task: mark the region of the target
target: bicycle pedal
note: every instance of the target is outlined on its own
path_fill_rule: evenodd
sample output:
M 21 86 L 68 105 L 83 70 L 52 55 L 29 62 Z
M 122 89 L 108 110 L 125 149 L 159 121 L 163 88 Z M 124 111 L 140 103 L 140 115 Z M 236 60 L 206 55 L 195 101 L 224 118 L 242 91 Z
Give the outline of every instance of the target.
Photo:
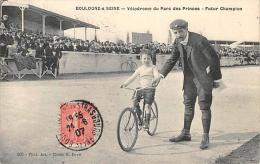
M 149 127 L 143 127 L 144 131 L 149 131 Z

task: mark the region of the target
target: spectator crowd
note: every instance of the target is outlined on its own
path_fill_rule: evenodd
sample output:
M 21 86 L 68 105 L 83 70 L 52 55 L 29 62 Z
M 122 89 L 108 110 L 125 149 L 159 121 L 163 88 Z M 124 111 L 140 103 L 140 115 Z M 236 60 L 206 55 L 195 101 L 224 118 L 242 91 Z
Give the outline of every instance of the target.
M 44 48 L 48 44 L 50 48 L 54 50 L 58 48 L 61 51 L 70 51 L 87 52 L 102 53 L 125 54 L 139 54 L 142 49 L 150 49 L 156 54 L 171 54 L 171 45 L 169 44 L 153 42 L 147 44 L 143 44 L 125 43 L 124 42 L 116 43 L 108 41 L 103 42 L 94 40 L 90 41 L 88 40 L 84 41 L 79 39 L 74 39 L 66 37 L 60 37 L 48 35 L 49 36 L 44 36 L 40 33 L 27 32 L 23 32 L 11 27 L 11 23 L 8 20 L 8 16 L 4 14 L 0 27 L 2 33 L 0 40 L 2 42 L 6 45 L 12 45 L 17 41 L 18 47 L 22 47 L 27 50 L 30 49 L 37 49 L 42 42 Z M 248 50 L 234 49 L 227 47 L 222 47 L 218 52 L 220 56 L 239 57 L 247 56 Z M 1 56 L 7 55 L 7 51 L 5 50 L 5 46 L 1 46 L 0 49 Z
M 234 48 L 227 47 L 223 47 L 219 49 L 218 53 L 222 58 L 222 56 L 225 57 L 247 57 L 250 51 L 242 49 Z
M 101 53 L 124 54 L 139 54 L 142 49 L 150 49 L 154 55 L 161 54 L 171 54 L 171 45 L 169 44 L 153 42 L 146 44 L 138 44 L 119 42 L 121 43 L 116 43 L 108 41 L 102 42 L 94 40 L 90 41 L 88 40 L 84 41 L 79 39 L 73 39 L 66 37 L 60 37 L 48 35 L 49 36 L 44 36 L 40 33 L 27 32 L 23 32 L 17 28 L 14 27 L 12 23 L 8 19 L 8 15 L 4 15 L 0 22 L 0 57 L 14 57 L 14 54 L 25 57 L 33 51 L 29 50 L 35 50 L 35 57 L 40 58 L 44 61 L 45 65 L 43 67 L 45 70 L 45 66 L 54 68 L 57 67 L 57 62 L 62 56 L 62 51 L 69 51 L 86 52 Z M 227 47 L 223 47 L 219 49 L 218 53 L 220 57 L 248 57 L 249 51 L 240 49 L 234 49 Z M 22 61 L 22 57 L 20 57 L 18 61 Z M 22 69 L 26 67 L 25 66 L 20 68 Z
M 235 48 L 225 47 L 221 47 L 218 51 L 219 56 L 220 58 L 223 57 L 232 57 L 238 60 L 240 60 L 240 63 L 243 64 L 247 63 L 248 64 L 255 64 L 257 56 L 255 52 L 254 51 L 246 50 L 248 49 Z
M 47 43 L 51 49 L 55 51 L 57 48 L 61 51 L 69 51 L 88 52 L 101 53 L 124 54 L 139 54 L 142 49 L 150 49 L 156 54 L 171 54 L 171 47 L 169 44 L 152 42 L 153 43 L 144 44 L 122 43 L 124 42 L 116 43 L 108 41 L 102 42 L 94 40 L 90 41 L 88 40 L 84 41 L 79 39 L 73 39 L 66 37 L 60 37 L 48 35 L 49 36 L 44 36 L 40 33 L 26 32 L 21 31 L 16 28 L 12 28 L 12 23 L 9 22 L 7 15 L 4 15 L 0 26 L 1 32 L 1 36 L 0 40 L 3 44 L 0 48 L 0 56 L 8 56 L 8 49 L 7 47 L 17 42 L 18 49 L 24 49 L 22 54 L 25 55 L 25 52 L 29 49 L 36 50 L 42 42 L 45 49 Z

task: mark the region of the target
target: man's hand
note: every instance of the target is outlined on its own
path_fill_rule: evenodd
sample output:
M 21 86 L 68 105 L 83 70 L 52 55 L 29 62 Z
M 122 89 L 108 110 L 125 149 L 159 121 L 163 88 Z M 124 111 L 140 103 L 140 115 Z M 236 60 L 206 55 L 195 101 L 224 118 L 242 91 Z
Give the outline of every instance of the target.
M 155 78 L 152 82 L 152 86 L 155 87 L 157 86 L 162 78 L 160 75 L 159 77 Z
M 222 80 L 215 80 L 213 83 L 213 88 L 218 88 L 222 89 L 226 88 L 226 86 Z
M 210 71 L 210 67 L 209 65 L 206 69 L 206 73 L 209 74 L 211 70 Z
M 219 88 L 220 84 L 220 82 L 218 81 L 214 81 L 213 84 L 213 88 Z

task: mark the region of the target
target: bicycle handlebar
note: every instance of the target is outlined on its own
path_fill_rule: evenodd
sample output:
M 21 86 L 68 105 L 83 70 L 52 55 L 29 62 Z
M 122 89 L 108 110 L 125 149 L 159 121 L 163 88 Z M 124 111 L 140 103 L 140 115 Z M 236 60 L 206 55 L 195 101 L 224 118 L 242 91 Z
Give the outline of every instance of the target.
M 132 91 L 136 91 L 144 89 L 155 89 L 157 87 L 147 87 L 141 88 L 137 88 L 133 89 L 135 88 L 123 87 L 123 89 L 132 90 Z

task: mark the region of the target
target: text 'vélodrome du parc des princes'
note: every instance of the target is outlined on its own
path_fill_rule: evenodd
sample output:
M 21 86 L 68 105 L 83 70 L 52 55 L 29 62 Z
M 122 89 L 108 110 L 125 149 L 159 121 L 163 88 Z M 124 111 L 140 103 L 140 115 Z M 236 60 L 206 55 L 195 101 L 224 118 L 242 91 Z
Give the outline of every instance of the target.
M 243 9 L 239 7 L 164 7 L 143 7 L 128 7 L 110 6 L 105 6 L 107 7 L 99 6 L 76 6 L 76 10 L 87 10 L 91 11 L 98 10 L 119 10 L 136 11 L 152 11 L 156 10 L 171 11 L 181 11 L 179 10 L 188 11 L 198 11 L 202 10 L 209 11 L 216 11 L 220 10 L 229 11 L 240 11 Z

